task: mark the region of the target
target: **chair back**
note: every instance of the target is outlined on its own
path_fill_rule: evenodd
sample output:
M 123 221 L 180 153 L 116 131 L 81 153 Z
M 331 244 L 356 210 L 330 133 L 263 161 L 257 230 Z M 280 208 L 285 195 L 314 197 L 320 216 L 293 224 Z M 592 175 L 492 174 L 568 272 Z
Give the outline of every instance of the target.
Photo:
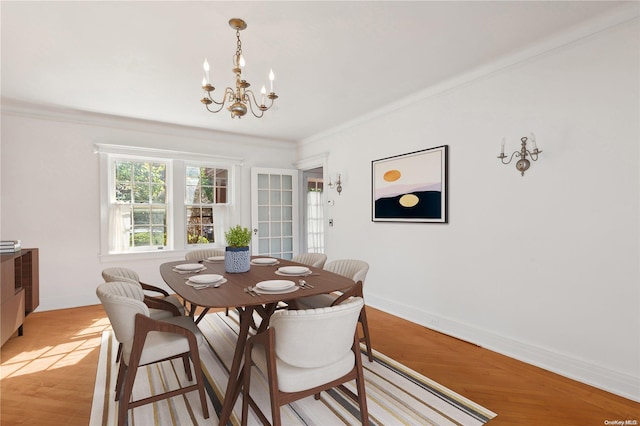
M 185 259 L 191 261 L 207 260 L 209 257 L 220 256 L 225 256 L 225 249 L 202 249 L 198 250 L 190 251 L 185 254 Z
M 302 253 L 293 257 L 292 261 L 314 267 L 323 268 L 325 263 L 327 259 L 326 255 L 322 253 Z
M 272 316 L 269 323 L 271 328 L 275 329 L 275 351 L 278 358 L 290 365 L 302 368 L 316 368 L 334 363 L 342 359 L 352 350 L 358 319 L 364 304 L 363 298 L 355 297 L 346 302 L 332 307 L 302 310 L 278 310 Z
M 325 270 L 350 278 L 355 282 L 361 281 L 364 283 L 369 267 L 368 263 L 364 261 L 351 259 L 339 259 L 327 263 L 324 267 Z
M 136 314 L 142 314 L 149 317 L 149 309 L 144 303 L 144 294 L 140 286 L 129 281 L 114 281 L 100 284 L 96 289 L 96 293 L 102 304 L 111 324 L 117 340 L 126 346 L 130 345 L 133 341 L 135 333 L 135 318 Z
M 139 283 L 140 282 L 139 275 L 133 270 L 127 268 L 121 267 L 115 267 L 113 268 L 107 268 L 102 271 L 102 276 L 105 282 L 119 281 L 123 281 Z

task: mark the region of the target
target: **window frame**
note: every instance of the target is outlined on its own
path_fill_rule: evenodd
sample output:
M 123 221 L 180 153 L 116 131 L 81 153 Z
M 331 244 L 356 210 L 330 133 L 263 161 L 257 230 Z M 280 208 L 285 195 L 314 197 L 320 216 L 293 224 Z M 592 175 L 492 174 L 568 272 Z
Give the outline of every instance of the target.
M 99 257 L 103 259 L 175 257 L 179 253 L 183 253 L 197 245 L 203 248 L 224 247 L 224 241 L 210 244 L 187 244 L 186 227 L 186 166 L 209 167 L 228 170 L 228 183 L 226 208 L 228 221 L 232 223 L 239 223 L 239 218 L 240 170 L 244 160 L 240 158 L 188 152 L 107 144 L 95 144 L 95 153 L 99 155 L 100 184 L 100 248 Z M 115 176 L 112 166 L 117 159 L 121 159 L 148 162 L 153 161 L 167 163 L 167 193 L 166 197 L 167 209 L 167 245 L 162 248 L 138 249 L 122 252 L 110 252 L 109 219 L 110 207 L 112 203 L 111 197 Z

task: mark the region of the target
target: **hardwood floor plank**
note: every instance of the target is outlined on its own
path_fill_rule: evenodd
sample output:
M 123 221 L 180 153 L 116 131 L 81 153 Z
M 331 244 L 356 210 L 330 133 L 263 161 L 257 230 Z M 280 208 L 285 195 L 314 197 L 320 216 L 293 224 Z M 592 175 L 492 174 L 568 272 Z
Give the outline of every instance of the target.
M 398 361 L 498 414 L 489 424 L 493 426 L 519 425 L 544 426 L 562 425 L 599 426 L 606 420 L 637 420 L 640 424 L 640 404 L 439 333 L 367 306 L 367 315 L 374 349 Z M 89 420 L 98 358 L 101 332 L 110 326 L 101 305 L 73 309 L 33 313 L 25 320 L 25 336 L 10 338 L 1 349 L 0 424 L 17 425 L 26 424 L 43 426 L 74 425 L 87 425 Z

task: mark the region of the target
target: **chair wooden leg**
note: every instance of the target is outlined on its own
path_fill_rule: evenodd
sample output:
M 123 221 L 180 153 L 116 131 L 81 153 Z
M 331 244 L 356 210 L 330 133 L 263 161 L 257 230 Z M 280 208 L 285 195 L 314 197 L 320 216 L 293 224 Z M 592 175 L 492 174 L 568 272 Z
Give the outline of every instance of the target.
M 364 337 L 364 340 L 367 350 L 369 362 L 373 362 L 373 358 L 370 337 L 367 320 L 365 307 L 364 306 L 360 314 L 359 321 L 361 323 Z
M 117 351 L 116 359 L 116 363 L 118 363 L 121 357 L 122 353 L 122 343 L 119 343 Z
M 191 349 L 191 358 L 193 362 L 194 366 L 194 371 L 195 377 L 197 381 L 198 387 L 198 391 L 203 412 L 203 417 L 208 420 L 209 414 L 207 402 L 204 387 L 204 376 L 201 367 L 201 361 L 199 356 L 199 352 L 197 347 Z
M 129 406 L 131 399 L 133 386 L 137 371 L 137 365 L 132 366 L 128 366 L 126 370 L 122 395 L 119 402 L 118 422 L 118 426 L 121 426 L 126 424 Z
M 126 371 L 127 368 L 123 361 L 121 362 L 119 367 L 117 379 L 115 389 L 115 401 L 118 401 L 120 397 L 122 386 Z
M 357 337 L 353 348 L 356 355 L 356 368 L 357 372 L 356 381 L 356 385 L 358 396 L 358 402 L 360 410 L 361 418 L 361 424 L 364 426 L 369 426 L 369 421 L 368 410 L 367 406 L 365 384 L 364 375 L 361 356 L 359 356 L 359 342 Z
M 182 356 L 183 364 L 185 371 L 188 380 L 192 382 L 193 378 L 190 362 L 188 353 L 183 353 Z

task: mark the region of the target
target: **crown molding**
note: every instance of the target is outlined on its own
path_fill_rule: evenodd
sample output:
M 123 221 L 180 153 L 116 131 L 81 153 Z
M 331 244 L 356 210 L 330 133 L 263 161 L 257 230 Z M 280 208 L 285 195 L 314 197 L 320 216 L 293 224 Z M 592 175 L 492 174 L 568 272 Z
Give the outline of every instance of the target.
M 384 107 L 375 110 L 349 121 L 306 138 L 298 142 L 299 147 L 317 142 L 325 138 L 387 115 L 393 112 L 444 93 L 467 85 L 473 82 L 501 72 L 523 63 L 570 46 L 577 42 L 623 25 L 638 21 L 640 14 L 640 1 L 631 1 L 609 12 L 570 28 L 559 34 L 551 36 L 517 53 L 505 56 L 491 63 L 458 75 L 401 99 Z
M 1 102 L 2 115 L 11 115 L 60 122 L 65 122 L 83 125 L 104 127 L 123 130 L 136 131 L 181 137 L 187 137 L 209 141 L 216 140 L 246 144 L 263 146 L 267 145 L 276 147 L 289 148 L 295 147 L 296 143 L 292 141 L 280 140 L 220 131 L 163 122 L 71 109 L 58 106 L 41 104 L 2 97 Z

